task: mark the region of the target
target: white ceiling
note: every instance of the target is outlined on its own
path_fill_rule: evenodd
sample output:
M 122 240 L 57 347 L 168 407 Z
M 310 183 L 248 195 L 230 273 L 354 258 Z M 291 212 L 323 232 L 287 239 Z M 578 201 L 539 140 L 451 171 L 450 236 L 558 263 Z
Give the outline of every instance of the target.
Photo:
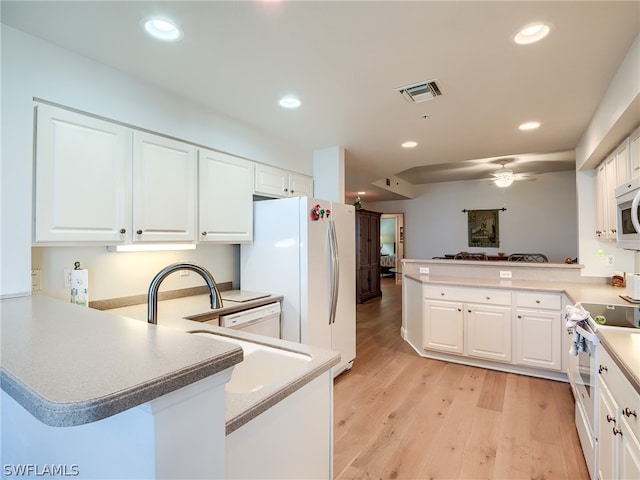
M 1 1 L 2 22 L 158 85 L 309 150 L 339 145 L 346 148 L 346 194 L 367 191 L 366 200 L 394 198 L 371 183 L 395 175 L 413 184 L 487 177 L 506 157 L 515 173 L 530 174 L 574 169 L 574 149 L 617 68 L 640 30 L 640 1 L 433 2 L 421 1 L 282 2 L 273 0 L 235 2 L 115 2 Z M 173 18 L 185 33 L 181 41 L 175 43 L 157 42 L 142 31 L 139 20 L 152 14 Z M 393 88 L 437 77 L 445 95 L 425 103 L 410 104 Z M 540 43 L 523 47 L 512 43 L 512 37 L 520 27 L 535 21 L 551 22 L 552 33 Z M 297 111 L 282 110 L 277 104 L 279 97 L 289 93 L 299 96 L 304 104 Z M 533 119 L 543 123 L 536 131 L 520 132 L 517 125 Z M 418 147 L 408 150 L 399 147 L 406 140 L 418 141 Z

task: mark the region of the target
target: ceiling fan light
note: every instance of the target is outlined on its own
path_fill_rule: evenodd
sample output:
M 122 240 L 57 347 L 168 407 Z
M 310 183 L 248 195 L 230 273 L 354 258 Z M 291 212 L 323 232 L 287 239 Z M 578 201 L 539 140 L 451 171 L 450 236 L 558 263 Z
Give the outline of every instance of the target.
M 495 176 L 494 182 L 498 187 L 503 188 L 509 187 L 515 181 L 515 176 L 511 170 L 505 169 L 504 168 L 492 174 Z

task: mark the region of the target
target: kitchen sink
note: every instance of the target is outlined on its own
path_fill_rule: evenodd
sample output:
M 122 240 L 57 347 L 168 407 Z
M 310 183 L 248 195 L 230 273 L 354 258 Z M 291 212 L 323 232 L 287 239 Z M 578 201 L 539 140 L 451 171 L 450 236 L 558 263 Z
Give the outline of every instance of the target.
M 311 361 L 312 356 L 302 353 L 294 352 L 283 349 L 223 336 L 207 330 L 196 330 L 189 333 L 236 345 L 242 348 L 244 357 L 243 361 L 235 365 L 230 381 L 225 385 L 225 392 L 230 393 L 244 394 L 256 392 L 267 386 L 274 384 L 295 371 L 305 366 Z

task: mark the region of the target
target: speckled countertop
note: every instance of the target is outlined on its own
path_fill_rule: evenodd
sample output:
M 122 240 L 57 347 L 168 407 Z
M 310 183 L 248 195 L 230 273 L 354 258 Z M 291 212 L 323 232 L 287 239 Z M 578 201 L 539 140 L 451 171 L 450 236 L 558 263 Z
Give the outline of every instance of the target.
M 265 342 L 264 337 L 218 327 L 176 317 L 167 319 L 168 307 L 159 316 L 158 326 L 110 312 L 103 312 L 43 296 L 33 296 L 0 300 L 2 340 L 0 378 L 3 390 L 43 423 L 54 426 L 72 426 L 93 422 L 121 412 L 188 385 L 232 366 L 242 361 L 242 348 L 230 344 L 185 333 L 191 330 L 205 329 L 243 340 Z M 249 394 L 228 394 L 225 412 L 227 434 L 236 429 L 338 363 L 338 353 L 275 339 L 268 339 L 268 345 L 308 354 L 313 358 L 304 368 L 257 392 Z M 199 304 L 195 308 L 203 313 Z
M 489 288 L 502 288 L 512 290 L 546 291 L 552 293 L 565 293 L 571 302 L 599 303 L 628 306 L 632 304 L 619 296 L 625 293 L 623 289 L 604 284 L 536 281 L 454 277 L 410 274 L 405 274 L 406 277 L 425 284 L 434 284 L 464 287 Z M 597 333 L 603 344 L 637 392 L 640 393 L 640 329 L 600 328 Z
M 256 392 L 248 393 L 234 393 L 226 392 L 225 409 L 226 433 L 230 433 L 326 371 L 339 363 L 339 353 L 317 348 L 311 346 L 220 327 L 200 322 L 208 318 L 270 303 L 281 300 L 283 296 L 271 296 L 245 302 L 235 302 L 224 300 L 222 309 L 211 311 L 209 304 L 209 295 L 196 295 L 158 302 L 158 324 L 164 327 L 184 331 L 207 330 L 226 337 L 230 337 L 310 355 L 312 360 L 302 369 L 282 378 L 276 383 L 268 385 Z M 116 308 L 108 311 L 146 323 L 147 314 L 146 305 L 135 305 L 133 306 Z
M 242 349 L 228 343 L 216 342 L 164 328 L 79 306 L 45 296 L 36 295 L 1 300 L 1 357 L 0 378 L 2 389 L 34 416 L 47 425 L 64 427 L 85 424 L 105 418 L 149 401 L 226 369 L 242 361 Z

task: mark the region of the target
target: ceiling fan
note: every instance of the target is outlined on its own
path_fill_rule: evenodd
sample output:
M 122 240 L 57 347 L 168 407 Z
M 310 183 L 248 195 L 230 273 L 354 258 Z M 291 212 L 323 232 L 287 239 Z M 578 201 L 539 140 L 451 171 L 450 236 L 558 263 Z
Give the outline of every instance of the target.
M 515 175 L 512 169 L 506 169 L 505 165 L 509 162 L 504 160 L 499 163 L 503 166 L 500 169 L 492 173 L 493 181 L 495 185 L 501 188 L 505 188 L 509 187 L 513 183 L 515 179 Z

